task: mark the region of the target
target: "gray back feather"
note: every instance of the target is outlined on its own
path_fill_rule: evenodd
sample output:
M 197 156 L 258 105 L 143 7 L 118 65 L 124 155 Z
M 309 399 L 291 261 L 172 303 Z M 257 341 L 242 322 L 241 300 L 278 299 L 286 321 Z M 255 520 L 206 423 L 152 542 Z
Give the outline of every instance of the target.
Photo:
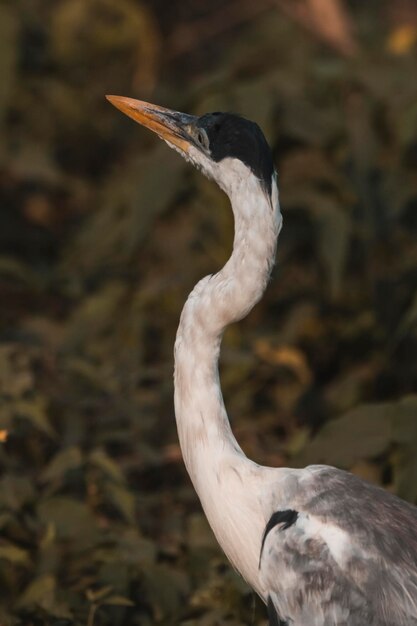
M 267 539 L 261 565 L 262 575 L 270 591 L 270 596 L 281 618 L 296 626 L 417 626 L 417 508 L 378 487 L 369 484 L 351 474 L 326 466 L 311 466 L 300 472 L 293 505 L 297 505 L 299 520 L 287 530 L 277 527 Z M 334 537 L 339 531 L 347 540 L 341 560 L 335 558 Z M 321 534 L 309 531 L 316 528 L 324 529 Z

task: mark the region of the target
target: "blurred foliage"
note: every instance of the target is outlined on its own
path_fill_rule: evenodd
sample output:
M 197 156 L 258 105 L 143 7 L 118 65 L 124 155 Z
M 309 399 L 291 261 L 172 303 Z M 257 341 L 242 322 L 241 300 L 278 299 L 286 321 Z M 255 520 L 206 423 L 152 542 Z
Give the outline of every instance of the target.
M 0 181 L 0 486 L 0 624 L 5 625 L 125 625 L 162 623 L 204 626 L 265 623 L 265 614 L 217 548 L 183 468 L 175 431 L 172 401 L 172 347 L 182 303 L 198 278 L 221 267 L 231 248 L 233 225 L 226 198 L 164 145 L 115 111 L 104 99 L 105 92 L 136 96 L 186 111 L 234 110 L 259 121 L 270 140 L 278 168 L 285 227 L 280 238 L 277 266 L 265 297 L 247 319 L 227 331 L 222 356 L 222 382 L 234 430 L 248 456 L 269 465 L 327 462 L 344 467 L 411 500 L 417 500 L 417 206 L 417 142 L 416 21 L 402 22 L 389 12 L 384 19 L 380 2 L 352 3 L 348 10 L 360 45 L 351 43 L 349 56 L 341 55 L 270 3 L 261 4 L 256 15 L 223 2 L 169 3 L 134 0 L 18 0 L 0 3 Z M 195 34 L 181 46 L 177 43 L 186 32 Z

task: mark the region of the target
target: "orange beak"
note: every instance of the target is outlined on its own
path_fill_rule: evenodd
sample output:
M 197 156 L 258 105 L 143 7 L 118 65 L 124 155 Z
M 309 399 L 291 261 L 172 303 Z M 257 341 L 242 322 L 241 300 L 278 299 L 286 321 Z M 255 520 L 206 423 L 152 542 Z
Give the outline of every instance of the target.
M 194 125 L 197 119 L 195 116 L 189 115 L 175 111 L 156 105 L 126 97 L 110 95 L 105 97 L 117 108 L 137 122 L 156 133 L 159 137 L 175 147 L 186 153 L 194 142 L 189 132 L 190 127 Z

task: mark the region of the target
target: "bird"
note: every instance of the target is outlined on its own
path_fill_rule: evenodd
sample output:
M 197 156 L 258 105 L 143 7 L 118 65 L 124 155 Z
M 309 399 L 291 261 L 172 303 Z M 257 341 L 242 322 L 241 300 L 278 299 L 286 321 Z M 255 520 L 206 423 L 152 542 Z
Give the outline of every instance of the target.
M 228 194 L 234 217 L 234 238 L 231 256 L 220 271 L 205 277 L 196 284 L 183 307 L 175 341 L 174 404 L 179 441 L 185 465 L 209 523 L 222 549 L 235 569 L 257 593 L 266 605 L 270 626 L 417 626 L 417 508 L 385 490 L 341 469 L 324 465 L 311 465 L 305 468 L 264 467 L 247 458 L 233 434 L 222 396 L 218 366 L 221 340 L 227 326 L 245 317 L 264 294 L 275 261 L 277 242 L 282 223 L 276 172 L 271 150 L 260 127 L 254 122 L 229 112 L 216 112 L 195 116 L 127 97 L 106 96 L 111 103 L 138 123 L 152 131 Z

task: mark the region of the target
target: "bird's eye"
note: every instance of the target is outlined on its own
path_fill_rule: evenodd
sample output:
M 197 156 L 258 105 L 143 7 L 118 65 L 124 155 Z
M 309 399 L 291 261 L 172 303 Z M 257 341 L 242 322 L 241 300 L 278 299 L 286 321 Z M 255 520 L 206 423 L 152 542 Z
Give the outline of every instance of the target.
M 199 129 L 198 133 L 197 134 L 197 139 L 200 145 L 205 148 L 207 149 L 209 147 L 209 143 L 207 134 L 206 133 L 203 129 Z

